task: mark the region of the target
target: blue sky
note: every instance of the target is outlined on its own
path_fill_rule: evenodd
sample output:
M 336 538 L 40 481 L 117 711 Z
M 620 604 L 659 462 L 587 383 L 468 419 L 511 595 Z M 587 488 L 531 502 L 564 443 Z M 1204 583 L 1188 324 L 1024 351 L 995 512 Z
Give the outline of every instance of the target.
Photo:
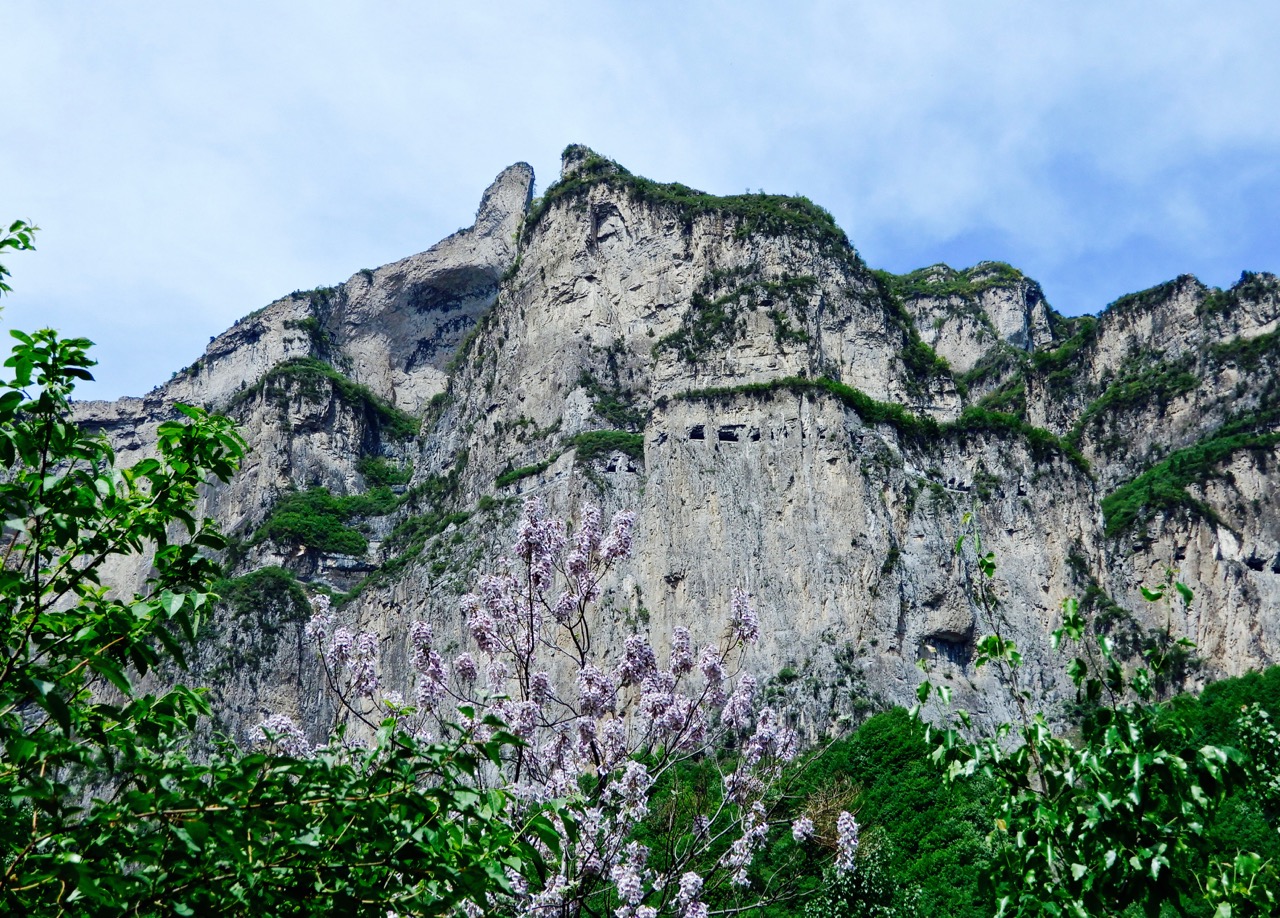
M 215 4 L 57 0 L 23 4 L 0 1 L 0 221 L 22 216 L 42 225 L 37 252 L 9 256 L 15 290 L 0 318 L 8 327 L 50 326 L 98 341 L 99 382 L 81 391 L 88 398 L 143 393 L 192 360 L 234 319 L 294 289 L 341 282 L 356 271 L 418 252 L 471 220 L 481 192 L 497 172 L 516 160 L 533 164 L 541 189 L 554 180 L 564 145 L 584 142 L 642 175 L 717 192 L 803 193 L 831 210 L 870 265 L 900 272 L 943 260 L 959 268 L 983 259 L 1007 260 L 1041 282 L 1051 303 L 1065 313 L 1095 312 L 1120 295 L 1189 272 L 1214 285 L 1230 285 L 1244 269 L 1280 271 L 1280 4 L 1159 2 L 732 2 L 634 3 L 222 2 Z

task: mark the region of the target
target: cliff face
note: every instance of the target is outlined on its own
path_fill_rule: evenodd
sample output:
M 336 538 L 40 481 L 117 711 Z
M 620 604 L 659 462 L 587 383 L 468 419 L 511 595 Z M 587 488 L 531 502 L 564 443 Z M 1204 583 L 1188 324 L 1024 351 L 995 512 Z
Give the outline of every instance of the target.
M 1280 637 L 1280 510 L 1275 506 L 1280 286 L 1271 275 L 1247 275 L 1230 291 L 1209 290 L 1190 277 L 1118 301 L 1094 319 L 1057 316 L 1036 284 L 1005 264 L 985 263 L 960 273 L 940 265 L 899 277 L 869 270 L 825 212 L 805 200 L 757 195 L 719 198 L 638 178 L 580 146 L 568 148 L 562 178 L 531 206 L 532 170 L 521 164 L 504 171 L 485 194 L 476 223 L 418 256 L 355 276 L 340 288 L 293 294 L 248 317 L 212 342 L 204 357 L 145 398 L 80 405 L 83 419 L 109 432 L 127 461 L 150 450 L 154 426 L 177 400 L 206 404 L 235 416 L 255 451 L 232 484 L 206 492 L 204 509 L 235 535 L 225 605 L 199 657 L 195 676 L 209 681 L 226 725 L 239 732 L 279 709 L 317 725 L 326 719 L 311 651 L 302 644 L 299 581 L 345 593 L 344 616 L 384 635 L 385 681 L 406 682 L 401 650 L 409 621 L 426 617 L 461 650 L 467 644 L 456 597 L 507 543 L 520 498 L 535 493 L 563 514 L 587 500 L 637 511 L 637 558 L 614 580 L 595 632 L 610 647 L 635 630 L 647 631 L 661 654 L 676 623 L 707 640 L 724 630 L 731 587 L 748 586 L 761 613 L 764 641 L 751 662 L 771 696 L 814 736 L 878 704 L 911 703 L 923 658 L 982 719 L 1006 715 L 1009 694 L 972 663 L 974 640 L 997 626 L 1023 649 L 1032 685 L 1052 702 L 1064 698 L 1060 659 L 1048 645 L 1064 598 L 1077 595 L 1121 645 L 1136 652 L 1167 625 L 1199 644 L 1197 679 L 1273 663 Z M 968 515 L 998 561 L 1002 621 L 986 621 L 969 598 L 973 567 L 954 549 Z M 1197 593 L 1189 612 L 1141 603 L 1138 586 L 1159 582 L 1171 565 Z M 320 537 L 296 526 L 299 513 L 322 523 Z M 111 572 L 120 583 L 138 578 L 137 566 Z

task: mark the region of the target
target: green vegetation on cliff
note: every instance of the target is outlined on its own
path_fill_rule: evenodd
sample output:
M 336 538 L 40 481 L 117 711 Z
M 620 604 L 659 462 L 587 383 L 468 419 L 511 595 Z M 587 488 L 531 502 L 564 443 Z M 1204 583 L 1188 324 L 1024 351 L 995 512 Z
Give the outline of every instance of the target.
M 310 605 L 306 595 L 293 573 L 277 566 L 267 566 L 236 578 L 216 580 L 211 588 L 238 618 L 271 616 L 280 621 L 299 621 L 310 615 Z
M 377 488 L 365 494 L 336 497 L 325 487 L 314 487 L 304 491 L 286 493 L 280 497 L 255 535 L 255 542 L 271 541 L 283 548 L 305 548 L 326 553 L 353 555 L 363 555 L 367 550 L 368 544 L 364 534 L 347 524 L 357 519 L 389 514 L 400 505 L 400 500 L 386 487 Z
M 658 340 L 653 352 L 672 351 L 689 364 L 696 365 L 716 349 L 723 349 L 746 332 L 745 310 L 765 309 L 774 326 L 775 339 L 778 343 L 807 341 L 809 334 L 792 326 L 787 313 L 793 314 L 803 322 L 807 318 L 809 298 L 818 286 L 817 278 L 807 275 L 785 275 L 773 280 L 745 277 L 749 272 L 739 270 L 713 273 L 703 280 L 682 320 L 680 329 Z M 713 298 L 715 291 L 740 279 L 729 291 Z
M 594 186 L 603 184 L 627 193 L 633 200 L 673 211 L 686 228 L 703 215 L 721 216 L 734 221 L 736 238 L 755 236 L 790 236 L 814 241 L 826 255 L 857 258 L 845 233 L 838 227 L 830 213 L 805 197 L 766 194 L 762 193 L 722 196 L 708 194 L 678 183 L 663 184 L 634 175 L 620 165 L 585 148 L 572 146 L 565 151 L 566 161 L 573 160 L 575 167 L 571 174 L 551 185 L 533 205 L 526 217 L 522 233 L 528 239 L 549 210 L 560 202 L 572 199 Z
M 1244 450 L 1268 450 L 1280 441 L 1280 407 L 1239 415 L 1195 443 L 1175 451 L 1132 480 L 1122 485 L 1101 500 L 1106 535 L 1116 536 L 1147 522 L 1159 512 L 1181 508 L 1214 520 L 1217 516 L 1210 507 L 1190 494 L 1187 489 L 1190 485 L 1203 483 L 1221 474 L 1220 468 L 1237 452 Z
M 362 410 L 375 421 L 381 434 L 392 440 L 409 440 L 418 433 L 420 423 L 418 419 L 385 401 L 367 387 L 353 381 L 329 364 L 312 357 L 301 357 L 282 362 L 270 370 L 257 384 L 237 394 L 228 407 L 228 411 L 262 392 L 270 400 L 283 408 L 287 407 L 289 398 L 295 393 L 308 400 L 315 401 L 332 395 L 348 405 Z
M 977 434 L 1011 435 L 1024 439 L 1036 460 L 1045 461 L 1060 455 L 1088 474 L 1088 462 L 1080 453 L 1060 438 L 1048 431 L 1029 424 L 1020 417 L 974 406 L 964 410 L 955 421 L 941 424 L 931 418 L 913 414 L 900 405 L 876 400 L 857 389 L 829 378 L 788 377 L 780 379 L 740 386 L 693 390 L 678 395 L 682 400 L 725 401 L 741 396 L 765 396 L 780 392 L 821 392 L 832 396 L 855 411 L 866 424 L 884 424 L 894 428 L 905 441 L 919 448 L 928 448 L 945 436 L 964 437 Z
M 995 261 L 985 261 L 964 270 L 957 271 L 944 264 L 938 264 L 900 275 L 885 271 L 877 271 L 893 294 L 904 299 L 920 297 L 951 297 L 973 298 L 988 289 L 1014 286 L 1025 281 L 1025 275 L 1007 263 Z

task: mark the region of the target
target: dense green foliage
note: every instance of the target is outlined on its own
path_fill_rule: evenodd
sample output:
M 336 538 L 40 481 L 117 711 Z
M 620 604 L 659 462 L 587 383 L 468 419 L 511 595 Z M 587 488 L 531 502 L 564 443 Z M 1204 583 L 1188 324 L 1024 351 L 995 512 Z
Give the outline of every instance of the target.
M 1066 669 L 1077 689 L 1077 704 L 1084 715 L 1073 738 L 1057 735 L 1020 682 L 1021 654 L 1001 633 L 1000 598 L 993 584 L 995 558 L 974 538 L 976 562 L 981 574 L 973 593 L 986 634 L 975 642 L 975 666 L 994 665 L 1020 714 L 1020 722 L 1003 724 L 980 740 L 966 739 L 971 726 L 967 712 L 950 710 L 950 689 L 923 682 L 918 689 L 921 702 L 937 697 L 947 726 L 931 734 L 948 780 L 982 774 L 993 782 L 992 866 L 981 882 L 1000 916 L 1135 914 L 1156 918 L 1170 909 L 1181 915 L 1214 913 L 1215 918 L 1270 913 L 1275 905 L 1276 871 L 1261 853 L 1240 849 L 1241 841 L 1211 831 L 1232 794 L 1247 793 L 1260 773 L 1238 749 L 1201 742 L 1204 733 L 1191 727 L 1196 709 L 1210 710 L 1214 703 L 1188 702 L 1176 713 L 1156 702 L 1158 677 L 1169 663 L 1164 644 L 1155 647 L 1135 670 L 1115 655 L 1110 640 L 1095 635 L 1073 599 L 1065 603 L 1062 626 L 1054 632 L 1054 645 L 1080 648 Z M 1169 573 L 1166 584 L 1142 593 L 1151 602 L 1192 602 L 1192 592 Z M 1261 712 L 1252 716 L 1250 736 L 1280 750 L 1280 735 L 1270 731 Z
M 1220 467 L 1235 453 L 1242 450 L 1266 450 L 1280 442 L 1280 433 L 1273 428 L 1280 419 L 1280 407 L 1259 412 L 1249 412 L 1236 417 L 1192 445 L 1176 450 L 1136 478 L 1122 485 L 1102 499 L 1106 535 L 1115 536 L 1145 523 L 1161 511 L 1181 508 L 1215 519 L 1213 509 L 1187 492 L 1188 486 L 1205 481 L 1219 473 Z
M 558 203 L 573 199 L 595 185 L 604 184 L 628 194 L 632 199 L 652 206 L 671 210 L 685 226 L 706 215 L 720 216 L 734 221 L 736 238 L 747 238 L 754 235 L 775 236 L 786 235 L 814 241 L 824 253 L 839 257 L 855 257 L 846 235 L 836 224 L 831 214 L 805 197 L 764 194 L 718 196 L 705 193 L 677 183 L 662 184 L 634 175 L 616 163 L 582 147 L 570 147 L 564 154 L 576 166 L 571 174 L 551 185 L 533 205 L 526 217 L 523 232 L 526 238 L 531 235 L 549 210 Z
M 18 337 L 0 399 L 0 498 L 8 542 L 0 583 L 0 872 L 0 912 L 25 915 L 317 915 L 452 914 L 464 900 L 484 905 L 487 892 L 510 887 L 504 868 L 536 870 L 541 858 L 510 828 L 503 794 L 473 790 L 481 760 L 495 760 L 512 738 L 500 732 L 483 745 L 451 741 L 430 746 L 394 730 L 391 720 L 366 748 L 341 743 L 301 758 L 222 746 L 201 762 L 190 758 L 194 731 L 209 711 L 204 695 L 178 685 L 158 696 L 138 694 L 132 681 L 170 659 L 183 663 L 183 650 L 212 606 L 209 584 L 218 567 L 207 554 L 224 546 L 215 528 L 190 512 L 206 475 L 228 480 L 246 447 L 227 421 L 181 405 L 183 418 L 158 425 L 158 455 L 126 468 L 117 466 L 109 443 L 71 424 L 69 397 L 76 379 L 89 379 L 88 342 L 43 331 Z M 149 579 L 141 595 L 111 593 L 97 581 L 104 560 L 146 551 L 152 560 Z M 222 584 L 233 610 L 263 594 L 296 604 L 295 586 L 284 572 L 270 570 Z M 545 835 L 550 823 L 532 813 L 527 826 Z
M 1129 311 L 1145 311 L 1168 300 L 1182 284 L 1189 282 L 1198 283 L 1189 275 L 1182 275 L 1174 279 L 1144 290 L 1123 295 L 1108 305 L 1103 312 L 1110 313 L 1119 313 Z
M 269 399 L 285 404 L 291 392 L 299 392 L 303 397 L 313 400 L 333 395 L 347 404 L 362 410 L 376 423 L 380 433 L 393 440 L 407 440 L 418 434 L 420 423 L 418 419 L 388 403 L 366 387 L 351 380 L 329 364 L 315 358 L 303 357 L 286 361 L 273 368 L 254 386 L 239 393 L 229 407 L 234 407 L 259 393 L 265 393 Z
M 495 480 L 495 486 L 500 489 L 507 487 L 529 477 L 539 475 L 546 471 L 555 461 L 559 456 L 559 452 L 555 455 L 536 464 L 515 468 L 509 467 L 498 475 Z
M 947 784 L 940 782 L 923 726 L 902 709 L 894 709 L 872 717 L 849 736 L 829 744 L 797 777 L 792 792 L 805 801 L 843 783 L 857 789 L 858 820 L 872 831 L 872 844 L 879 843 L 886 853 L 881 868 L 902 893 L 914 892 L 921 916 L 946 915 L 956 918 L 982 918 L 991 912 L 979 891 L 979 878 L 991 860 L 986 838 L 991 828 L 987 783 L 980 779 Z M 813 876 L 815 890 L 824 882 L 820 874 Z
M 634 459 L 640 460 L 644 459 L 644 438 L 642 434 L 614 430 L 585 431 L 570 438 L 567 444 L 577 450 L 576 457 L 579 461 L 589 461 L 619 450 Z
M 389 514 L 400 505 L 400 500 L 386 487 L 379 487 L 365 494 L 336 497 L 323 487 L 314 487 L 305 491 L 286 493 L 279 498 L 255 535 L 255 541 L 271 541 L 282 547 L 291 548 L 303 547 L 320 552 L 353 555 L 363 555 L 369 546 L 362 532 L 346 524 L 356 519 Z
M 375 488 L 388 487 L 408 484 L 413 474 L 413 463 L 409 462 L 403 466 L 394 464 L 382 456 L 364 456 L 357 462 L 356 469 L 365 479 L 367 483 Z
M 606 423 L 621 430 L 638 431 L 643 429 L 647 421 L 646 413 L 636 407 L 634 394 L 625 390 L 620 383 L 616 349 L 606 351 L 606 362 L 611 380 L 606 384 L 589 372 L 584 371 L 579 378 L 579 385 L 583 387 L 592 401 L 593 410 Z
M 26 251 L 34 249 L 34 235 L 39 228 L 22 220 L 15 220 L 9 225 L 8 229 L 0 234 L 0 250 L 7 249 L 15 251 Z M 10 271 L 0 262 L 0 296 L 10 292 L 12 288 L 6 283 L 6 278 L 10 276 Z
M 1275 275 L 1244 271 L 1235 285 L 1227 290 L 1213 289 L 1204 296 L 1197 308 L 1197 313 L 1210 315 L 1231 312 L 1242 302 L 1260 302 L 1270 295 L 1274 295 L 1277 289 L 1277 281 Z
M 712 352 L 730 344 L 745 332 L 745 310 L 765 309 L 774 324 L 775 340 L 779 343 L 808 341 L 807 333 L 792 326 L 788 317 L 782 310 L 787 309 L 804 320 L 807 316 L 809 298 L 818 285 L 817 279 L 808 275 L 784 276 L 775 280 L 763 280 L 749 276 L 751 272 L 741 269 L 715 271 L 705 279 L 694 294 L 678 330 L 658 340 L 654 347 L 655 354 L 669 349 L 688 364 L 697 365 Z M 715 297 L 715 292 L 734 281 L 738 282 L 727 292 Z
M 1212 360 L 1219 365 L 1231 365 L 1244 370 L 1256 370 L 1269 360 L 1274 368 L 1280 361 L 1280 329 L 1250 338 L 1238 338 L 1211 346 L 1209 353 Z
M 1097 320 L 1091 316 L 1082 316 L 1074 321 L 1071 336 L 1056 348 L 1048 351 L 1034 351 L 1031 356 L 1032 367 L 1040 373 L 1045 386 L 1059 389 L 1068 387 L 1081 366 L 1077 356 L 1081 349 L 1093 343 L 1097 333 Z

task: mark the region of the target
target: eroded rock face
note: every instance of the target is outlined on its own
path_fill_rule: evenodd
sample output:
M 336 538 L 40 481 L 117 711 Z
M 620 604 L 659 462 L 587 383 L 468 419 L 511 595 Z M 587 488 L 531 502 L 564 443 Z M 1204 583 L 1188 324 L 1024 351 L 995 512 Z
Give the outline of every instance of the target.
M 1190 681 L 1272 663 L 1280 635 L 1280 514 L 1275 507 L 1278 285 L 1269 275 L 1248 276 L 1231 291 L 1211 291 L 1189 277 L 1116 303 L 1095 320 L 1057 316 L 1033 281 L 996 262 L 957 272 L 942 265 L 897 278 L 868 270 L 827 215 L 806 202 L 755 196 L 721 199 L 637 179 L 582 147 L 569 149 L 564 177 L 530 210 L 531 170 L 521 163 L 503 172 L 484 195 L 475 225 L 406 260 L 354 276 L 338 289 L 293 294 L 248 317 L 213 342 L 202 359 L 146 398 L 80 405 L 81 418 L 112 435 L 126 461 L 152 450 L 155 426 L 179 399 L 232 413 L 255 449 L 234 482 L 206 491 L 203 507 L 240 540 L 233 575 L 279 564 L 309 584 L 360 590 L 342 608 L 349 620 L 383 635 L 384 683 L 410 689 L 403 648 L 409 622 L 429 618 L 445 647 L 469 647 L 456 599 L 506 545 L 521 499 L 536 494 L 555 512 L 572 515 L 584 499 L 637 512 L 637 557 L 614 577 L 593 632 L 604 648 L 642 630 L 664 655 L 672 626 L 685 625 L 703 642 L 724 632 L 732 587 L 752 590 L 765 635 L 750 664 L 773 701 L 815 738 L 877 705 L 912 703 L 923 659 L 980 720 L 1007 717 L 1012 700 L 991 669 L 973 667 L 974 640 L 995 630 L 1016 641 L 1027 661 L 1023 684 L 1053 704 L 1065 698 L 1061 659 L 1048 642 L 1065 597 L 1084 596 L 1096 611 L 1112 596 L 1108 622 L 1138 646 L 1165 625 L 1198 641 L 1204 667 Z M 194 671 L 212 685 L 221 718 L 239 735 L 276 709 L 321 728 L 330 717 L 296 608 L 265 602 L 259 615 L 224 612 Z M 383 495 L 337 525 L 362 530 L 365 553 L 338 556 L 302 543 L 256 537 L 282 494 L 315 486 L 336 496 Z M 973 603 L 974 566 L 954 546 L 975 529 L 998 560 L 999 611 Z M 1198 596 L 1189 611 L 1144 605 L 1137 588 L 1158 580 L 1173 565 Z M 1160 465 L 1179 488 L 1125 504 L 1113 496 Z M 110 572 L 121 585 L 138 582 L 142 567 L 132 562 Z

